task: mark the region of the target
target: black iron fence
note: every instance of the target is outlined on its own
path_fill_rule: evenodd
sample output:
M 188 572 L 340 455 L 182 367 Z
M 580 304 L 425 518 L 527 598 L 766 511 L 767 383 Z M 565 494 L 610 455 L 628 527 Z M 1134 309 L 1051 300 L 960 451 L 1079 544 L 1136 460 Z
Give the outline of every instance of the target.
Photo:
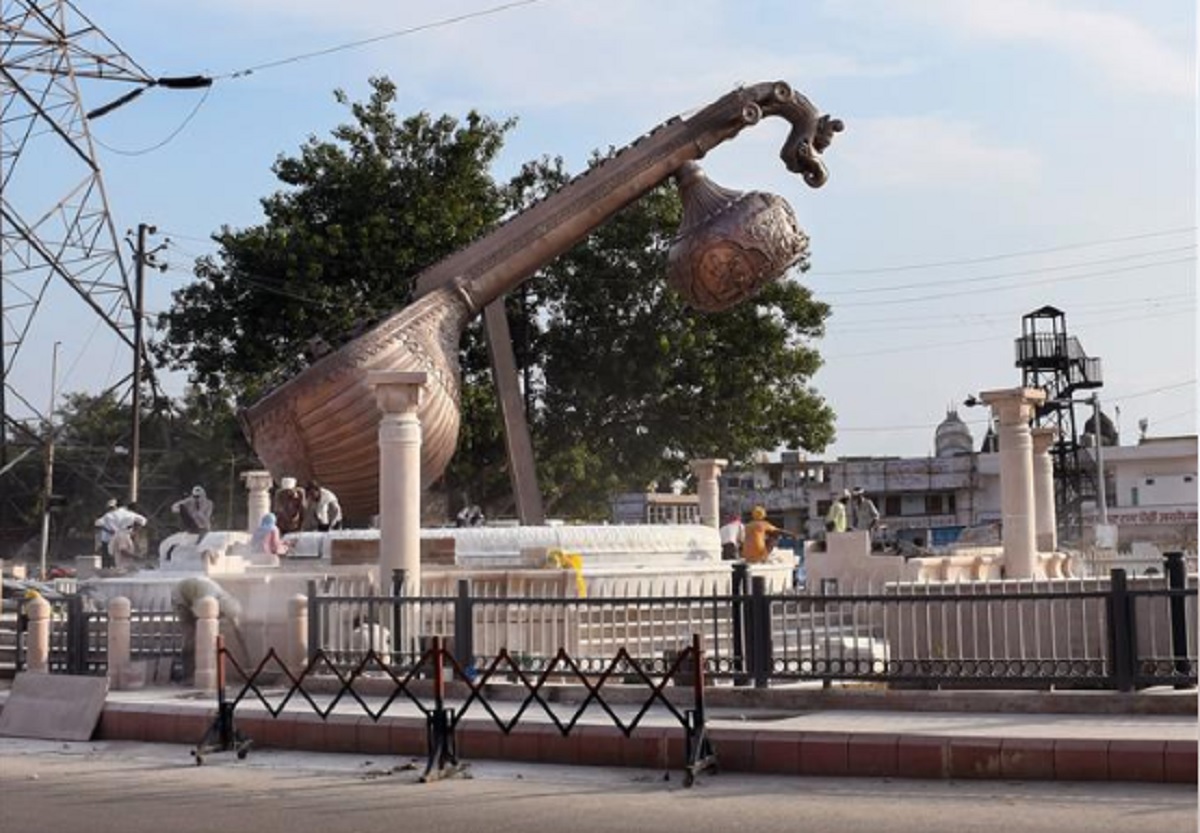
M 398 670 L 411 668 L 437 636 L 469 680 L 501 649 L 524 671 L 542 673 L 564 649 L 583 672 L 603 668 L 619 649 L 646 673 L 663 673 L 696 637 L 704 648 L 706 675 L 714 680 L 764 687 L 773 683 L 855 681 L 928 688 L 1096 688 L 1126 690 L 1160 685 L 1195 686 L 1197 590 L 1188 584 L 1181 558 L 1171 557 L 1164 577 L 1129 579 L 1121 569 L 1102 579 L 900 584 L 866 592 L 843 592 L 832 582 L 807 593 L 768 593 L 763 578 L 748 579 L 743 566 L 735 575 L 732 593 L 689 596 L 578 598 L 473 596 L 469 580 L 460 581 L 456 596 L 405 597 L 400 576 L 391 596 L 331 595 L 309 588 L 309 650 L 342 669 L 354 667 L 369 650 Z
M 390 596 L 365 595 L 360 587 L 340 596 L 335 586 L 309 586 L 308 646 L 310 659 L 320 654 L 331 668 L 352 669 L 370 651 L 399 673 L 407 673 L 438 637 L 466 680 L 474 679 L 502 651 L 524 673 L 542 673 L 563 650 L 583 673 L 600 673 L 620 651 L 641 673 L 664 674 L 698 637 L 704 650 L 706 675 L 716 683 L 762 686 L 810 681 L 860 681 L 907 687 L 1094 688 L 1128 690 L 1163 685 L 1197 685 L 1197 589 L 1180 555 L 1169 554 L 1163 576 L 1128 578 L 1121 569 L 1102 579 L 899 584 L 861 591 L 826 582 L 805 592 L 769 593 L 761 578 L 750 578 L 743 565 L 735 566 L 731 592 L 688 595 L 628 595 L 582 598 L 474 595 L 470 581 L 459 581 L 456 595 L 413 598 L 403 593 L 402 577 Z M 87 610 L 80 596 L 51 600 L 51 672 L 100 675 L 107 671 L 107 613 Z M 131 616 L 131 659 L 181 662 L 182 634 L 174 611 L 137 610 Z M 26 621 L 17 618 L 16 668 L 25 667 Z
M 50 604 L 49 672 L 80 675 L 105 675 L 108 670 L 107 642 L 109 618 L 107 612 L 88 609 L 87 601 L 83 596 L 74 595 L 46 601 Z M 178 617 L 172 610 L 141 609 L 130 611 L 130 658 L 132 662 L 165 661 L 177 666 L 182 660 L 183 632 Z M 27 665 L 28 639 L 28 619 L 23 609 L 15 620 L 15 668 L 22 671 Z

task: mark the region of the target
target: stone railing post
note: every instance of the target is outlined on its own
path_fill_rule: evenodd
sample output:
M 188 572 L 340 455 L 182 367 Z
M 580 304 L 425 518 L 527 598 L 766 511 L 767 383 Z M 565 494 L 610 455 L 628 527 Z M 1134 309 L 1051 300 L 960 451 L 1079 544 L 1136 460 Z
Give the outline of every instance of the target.
M 216 691 L 218 657 L 216 650 L 216 641 L 219 634 L 219 605 L 217 599 L 209 596 L 198 600 L 193 607 L 193 612 L 196 618 L 195 649 L 195 669 L 194 686 L 210 694 Z
M 107 609 L 108 620 L 107 629 L 107 674 L 111 689 L 121 689 L 125 687 L 129 676 L 131 661 L 131 601 L 124 597 L 115 597 L 108 602 Z
M 295 594 L 289 600 L 288 646 L 287 659 L 289 669 L 294 673 L 299 674 L 308 662 L 309 617 L 308 598 L 302 594 Z
M 697 479 L 697 491 L 701 524 L 715 528 L 720 526 L 719 477 L 724 467 L 728 465 L 728 461 L 724 459 L 699 459 L 691 461 L 690 466 Z
M 33 673 L 49 673 L 50 639 L 50 624 L 51 604 L 39 594 L 25 602 L 25 610 L 28 621 L 26 652 L 26 671 Z
M 1035 523 L 1037 548 L 1040 553 L 1054 553 L 1057 549 L 1057 520 L 1056 516 L 1053 462 L 1050 451 L 1057 438 L 1057 430 L 1050 427 L 1032 428 Z
M 245 471 L 241 475 L 248 493 L 247 498 L 247 531 L 254 532 L 260 524 L 262 517 L 270 511 L 271 503 L 270 489 L 272 484 L 272 477 L 270 472 L 261 470 Z

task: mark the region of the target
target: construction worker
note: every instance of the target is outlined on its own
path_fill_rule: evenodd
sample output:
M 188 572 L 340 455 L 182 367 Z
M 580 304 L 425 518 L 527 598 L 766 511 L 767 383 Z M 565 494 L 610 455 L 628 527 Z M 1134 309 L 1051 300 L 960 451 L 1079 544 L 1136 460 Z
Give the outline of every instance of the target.
M 245 657 L 245 646 L 239 625 L 242 613 L 240 603 L 214 580 L 203 576 L 192 576 L 182 580 L 171 589 L 172 604 L 181 626 L 183 641 L 183 679 L 185 683 L 190 682 L 195 676 L 196 623 L 197 618 L 194 612 L 195 603 L 204 598 L 216 598 L 218 605 L 218 619 L 222 628 L 228 625 L 232 630 Z
M 761 506 L 755 506 L 751 513 L 751 521 L 745 525 L 745 535 L 742 553 L 744 560 L 748 563 L 764 563 L 772 552 L 780 536 L 787 535 L 794 537 L 798 537 L 792 532 L 775 526 L 766 520 L 766 510 Z
M 825 524 L 826 532 L 846 532 L 848 528 L 847 504 L 851 497 L 850 490 L 843 490 L 841 494 L 835 496 L 826 515 Z

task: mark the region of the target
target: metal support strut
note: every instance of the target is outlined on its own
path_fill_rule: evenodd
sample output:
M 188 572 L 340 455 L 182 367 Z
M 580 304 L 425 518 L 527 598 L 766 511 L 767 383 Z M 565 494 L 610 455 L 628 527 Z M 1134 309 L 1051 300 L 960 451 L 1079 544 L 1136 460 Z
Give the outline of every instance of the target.
M 216 717 L 197 746 L 192 752 L 197 766 L 203 764 L 205 755 L 214 752 L 235 752 L 238 759 L 242 760 L 246 757 L 253 742 L 236 728 L 234 720 L 235 703 L 231 703 L 226 700 L 226 683 L 225 664 L 226 650 L 223 637 L 218 635 L 216 641 L 217 665 L 217 690 L 218 712 Z
M 464 773 L 468 766 L 458 760 L 455 741 L 453 711 L 445 707 L 444 649 L 441 636 L 435 636 L 430 654 L 434 667 L 434 707 L 426 713 L 428 758 L 426 768 L 420 779 L 422 783 L 453 777 Z
M 694 708 L 685 712 L 686 724 L 686 761 L 683 779 L 683 786 L 688 789 L 694 784 L 696 775 L 704 772 L 716 774 L 718 770 L 717 758 L 706 731 L 704 700 L 705 683 L 704 676 L 704 657 L 701 638 L 698 634 L 693 634 L 691 654 L 694 665 L 693 683 L 694 691 Z

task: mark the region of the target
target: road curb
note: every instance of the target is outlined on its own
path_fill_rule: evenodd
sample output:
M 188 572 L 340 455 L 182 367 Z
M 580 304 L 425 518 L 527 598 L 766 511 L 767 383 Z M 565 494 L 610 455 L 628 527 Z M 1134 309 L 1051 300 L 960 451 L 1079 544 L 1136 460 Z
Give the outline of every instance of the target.
M 721 769 L 734 772 L 805 776 L 941 779 L 975 779 L 1197 783 L 1197 744 L 1189 741 L 1132 739 L 1084 739 L 836 732 L 750 727 L 711 728 L 709 732 Z M 489 720 L 464 720 L 457 733 L 459 757 L 557 764 L 682 770 L 684 763 L 684 732 L 676 727 L 640 727 L 627 736 L 615 726 L 581 726 L 566 736 L 549 724 L 519 725 L 506 734 Z M 307 751 L 426 757 L 426 724 L 422 718 L 331 715 L 326 721 L 314 714 L 284 714 L 275 719 L 263 710 L 238 713 L 235 724 L 257 747 Z M 110 702 L 104 707 L 96 739 L 197 744 L 216 715 L 214 709 L 194 704 L 135 704 Z

